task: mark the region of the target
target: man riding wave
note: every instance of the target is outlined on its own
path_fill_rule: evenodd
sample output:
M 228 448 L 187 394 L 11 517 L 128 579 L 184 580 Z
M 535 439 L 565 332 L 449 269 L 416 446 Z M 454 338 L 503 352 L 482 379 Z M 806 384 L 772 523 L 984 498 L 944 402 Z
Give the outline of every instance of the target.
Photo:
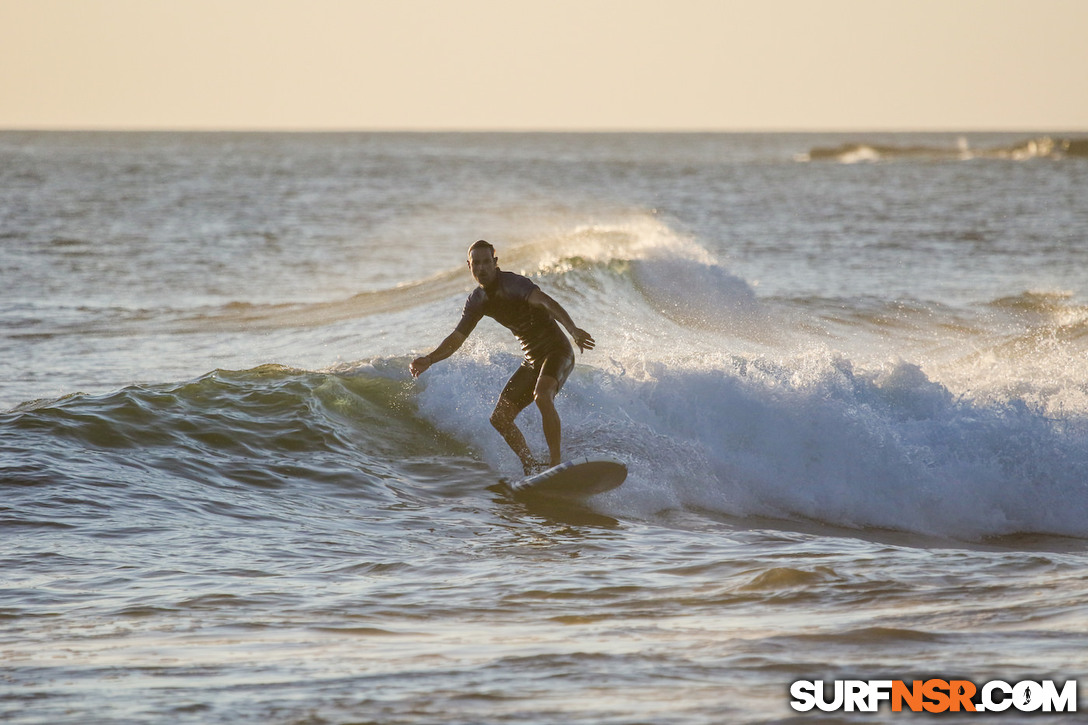
M 468 267 L 479 286 L 468 295 L 459 325 L 430 353 L 415 359 L 410 365 L 411 375 L 418 377 L 435 363 L 447 358 L 458 350 L 483 316 L 491 317 L 510 330 L 520 342 L 524 353 L 524 361 L 505 386 L 490 418 L 492 424 L 519 458 L 527 476 L 539 467 L 514 420 L 531 402 L 536 402 L 542 418 L 544 436 L 549 449 L 551 467 L 561 463 L 561 422 L 553 400 L 565 382 L 574 366 L 573 348 L 560 328 L 565 328 L 581 351 L 593 349 L 596 343 L 589 333 L 577 327 L 562 306 L 526 277 L 499 269 L 494 247 L 481 239 L 468 249 Z

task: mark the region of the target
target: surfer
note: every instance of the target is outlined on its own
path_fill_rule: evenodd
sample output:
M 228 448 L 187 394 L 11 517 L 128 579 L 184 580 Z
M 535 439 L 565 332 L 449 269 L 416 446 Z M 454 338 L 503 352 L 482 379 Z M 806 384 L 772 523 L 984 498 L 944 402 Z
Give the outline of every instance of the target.
M 534 460 L 523 435 L 514 422 L 519 413 L 535 401 L 542 417 L 543 431 L 549 450 L 551 467 L 561 464 L 561 421 L 554 405 L 554 398 L 568 377 L 574 365 L 573 348 L 558 325 L 563 325 L 583 353 L 596 345 L 590 333 L 577 327 L 562 306 L 526 277 L 499 269 L 494 247 L 486 241 L 480 239 L 468 249 L 468 268 L 479 286 L 468 295 L 459 325 L 431 353 L 415 359 L 410 365 L 410 371 L 416 378 L 435 363 L 447 358 L 457 351 L 485 314 L 512 331 L 522 345 L 524 360 L 505 386 L 490 418 L 492 424 L 519 458 L 527 476 L 542 465 Z

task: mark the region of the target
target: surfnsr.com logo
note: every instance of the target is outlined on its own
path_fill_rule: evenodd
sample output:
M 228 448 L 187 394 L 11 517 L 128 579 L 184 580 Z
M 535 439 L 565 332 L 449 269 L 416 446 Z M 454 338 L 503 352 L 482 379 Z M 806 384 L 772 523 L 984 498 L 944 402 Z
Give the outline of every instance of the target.
M 795 711 L 808 712 L 815 708 L 825 712 L 877 712 L 883 702 L 889 703 L 892 713 L 905 711 L 937 713 L 950 712 L 1002 712 L 1010 710 L 1024 712 L 1077 712 L 1077 680 L 1069 680 L 1060 685 L 1051 680 L 1018 682 L 1011 684 L 997 679 L 979 686 L 967 680 L 928 679 L 908 682 L 901 680 L 838 680 L 825 684 L 823 680 L 793 682 L 790 688 L 791 706 Z

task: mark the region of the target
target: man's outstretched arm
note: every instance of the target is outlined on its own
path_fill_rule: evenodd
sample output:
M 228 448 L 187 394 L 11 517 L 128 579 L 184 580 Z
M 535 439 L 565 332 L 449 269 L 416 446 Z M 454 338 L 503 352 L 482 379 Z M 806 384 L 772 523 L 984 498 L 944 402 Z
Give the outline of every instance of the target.
M 441 342 L 436 349 L 430 353 L 415 359 L 410 365 L 410 372 L 416 378 L 424 372 L 433 364 L 449 357 L 460 348 L 466 339 L 465 335 L 455 330 Z

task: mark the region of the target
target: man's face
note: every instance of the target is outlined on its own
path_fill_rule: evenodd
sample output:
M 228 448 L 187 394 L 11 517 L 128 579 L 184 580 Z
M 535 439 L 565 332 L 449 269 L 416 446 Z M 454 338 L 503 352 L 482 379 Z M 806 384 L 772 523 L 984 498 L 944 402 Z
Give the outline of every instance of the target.
M 497 259 L 493 254 L 491 250 L 484 248 L 478 248 L 471 251 L 468 261 L 468 265 L 472 275 L 477 282 L 482 286 L 487 286 L 496 278 L 498 270 L 497 265 Z

